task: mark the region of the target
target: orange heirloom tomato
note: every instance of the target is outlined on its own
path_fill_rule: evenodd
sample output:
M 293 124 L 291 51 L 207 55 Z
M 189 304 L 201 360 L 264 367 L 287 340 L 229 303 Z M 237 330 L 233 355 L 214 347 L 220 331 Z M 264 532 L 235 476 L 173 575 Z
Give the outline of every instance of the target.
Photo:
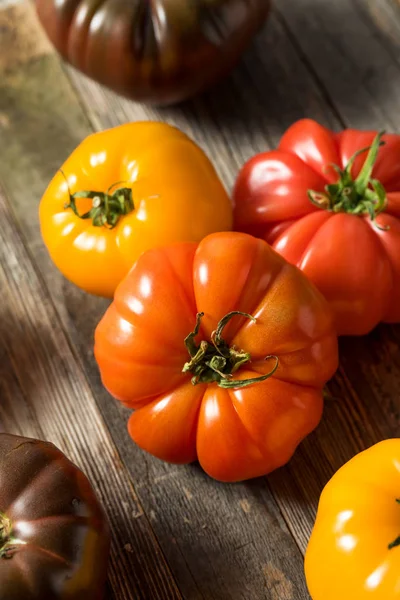
M 400 439 L 391 439 L 379 443 L 354 457 L 337 472 L 326 486 L 321 496 L 315 526 L 306 552 L 305 569 L 308 587 L 313 600 L 400 600 Z
M 299 270 L 285 261 L 264 241 L 245 234 L 226 232 L 209 235 L 198 244 L 184 243 L 151 250 L 141 256 L 131 271 L 118 287 L 114 299 L 95 331 L 95 354 L 104 384 L 111 394 L 135 411 L 130 418 L 128 427 L 130 435 L 139 446 L 159 458 L 174 463 L 189 463 L 197 459 L 208 474 L 221 481 L 237 481 L 266 474 L 287 462 L 302 439 L 318 425 L 322 411 L 322 388 L 337 368 L 337 340 L 329 307 L 324 298 Z
M 77 147 L 50 183 L 40 203 L 40 221 L 42 237 L 52 259 L 61 272 L 76 285 L 93 294 L 112 297 L 116 287 L 143 251 L 153 247 L 180 241 L 198 241 L 211 232 L 232 229 L 232 210 L 229 198 L 210 161 L 199 147 L 177 128 L 153 121 L 127 124 L 89 136 Z

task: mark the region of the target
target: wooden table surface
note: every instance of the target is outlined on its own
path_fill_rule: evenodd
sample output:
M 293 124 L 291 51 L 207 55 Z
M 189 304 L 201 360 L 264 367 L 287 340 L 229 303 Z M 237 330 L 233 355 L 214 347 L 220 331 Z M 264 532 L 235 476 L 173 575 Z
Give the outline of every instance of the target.
M 300 447 L 289 465 L 268 477 L 233 485 L 217 484 L 195 466 L 179 467 L 162 463 L 136 448 L 126 433 L 127 412 L 103 390 L 93 356 L 93 331 L 108 302 L 84 294 L 63 278 L 50 261 L 39 234 L 37 204 L 49 180 L 75 146 L 90 132 L 131 120 L 160 119 L 179 126 L 207 151 L 229 189 L 241 164 L 255 152 L 274 147 L 287 126 L 305 115 L 335 128 L 346 126 L 400 131 L 400 10 L 396 0 L 276 0 L 271 19 L 231 78 L 206 95 L 179 107 L 159 110 L 147 108 L 117 97 L 62 64 L 43 35 L 31 4 L 25 1 L 0 0 L 0 416 L 1 430 L 52 440 L 87 473 L 106 509 L 112 528 L 112 546 L 106 600 L 150 599 L 223 600 L 303 600 L 309 598 L 303 577 L 303 557 L 321 490 L 334 471 L 357 452 L 382 439 L 398 435 L 400 416 L 400 326 L 380 326 L 366 338 L 341 339 L 341 367 L 328 388 L 333 398 L 327 401 L 322 424 Z

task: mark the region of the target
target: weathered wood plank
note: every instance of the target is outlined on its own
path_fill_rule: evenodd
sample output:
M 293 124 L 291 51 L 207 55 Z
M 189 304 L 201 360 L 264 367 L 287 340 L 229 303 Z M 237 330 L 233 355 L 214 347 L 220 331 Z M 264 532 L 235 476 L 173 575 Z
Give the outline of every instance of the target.
M 105 306 L 103 301 L 86 296 L 63 279 L 51 264 L 40 240 L 36 212 L 37 202 L 47 182 L 71 149 L 87 133 L 87 123 L 68 83 L 60 71 L 58 62 L 53 56 L 47 55 L 24 64 L 1 80 L 0 109 L 8 122 L 1 133 L 8 152 L 0 152 L 0 176 L 5 183 L 10 200 L 31 252 L 37 262 L 61 318 L 66 333 L 71 340 L 88 375 L 94 393 L 124 462 L 130 470 L 138 495 L 185 598 L 230 599 L 266 598 L 288 600 L 308 598 L 302 573 L 301 555 L 291 537 L 264 480 L 233 486 L 223 486 L 212 481 L 194 467 L 178 468 L 163 464 L 141 453 L 128 438 L 125 425 L 127 413 L 108 396 L 100 384 L 92 353 L 93 329 Z M 13 166 L 21 161 L 24 168 L 17 172 Z M 145 554 L 150 564 L 158 558 Z M 144 574 L 142 567 L 137 565 L 140 575 Z M 29 115 L 30 127 L 25 126 Z
M 399 64 L 394 59 L 392 51 L 393 43 L 382 28 L 383 23 L 389 23 L 383 12 L 384 0 L 371 0 L 367 3 L 356 0 L 339 0 L 327 3 L 323 0 L 304 0 L 300 3 L 293 0 L 281 0 L 276 7 L 304 59 L 345 123 L 357 128 L 373 127 L 399 130 L 400 126 L 398 103 L 400 92 Z M 373 21 L 367 14 L 371 15 L 373 11 L 381 16 Z M 389 0 L 386 0 L 386 9 L 389 5 Z M 391 27 L 396 27 L 394 19 Z
M 112 543 L 110 581 L 114 597 L 119 599 L 180 597 L 131 484 L 129 475 L 123 466 L 98 410 L 86 379 L 61 329 L 51 299 L 26 250 L 11 216 L 0 188 L 0 280 L 1 302 L 0 337 L 2 341 L 2 352 L 0 385 L 1 395 L 0 415 L 2 428 L 9 432 L 46 439 L 53 442 L 84 470 L 92 482 L 107 512 L 112 529 Z
M 362 0 L 351 0 L 358 11 L 360 18 L 364 20 L 375 36 L 378 37 L 381 43 L 398 63 L 400 62 L 400 5 L 399 0 L 369 0 L 365 2 Z
M 63 332 L 46 289 L 26 252 L 1 195 L 0 204 L 0 240 L 1 318 L 0 415 L 2 430 L 35 436 L 53 441 L 84 469 L 94 484 L 107 511 L 113 530 L 113 537 L 108 598 L 180 598 L 179 593 L 141 506 L 133 490 L 129 476 L 120 459 L 99 413 L 87 382 Z M 36 211 L 37 200 L 49 171 L 59 165 L 46 141 L 56 138 L 61 152 L 68 152 L 76 145 L 77 137 L 86 135 L 89 130 L 81 111 L 72 109 L 76 101 L 68 84 L 60 85 L 63 75 L 58 63 L 49 56 L 50 48 L 43 40 L 41 30 L 33 26 L 31 5 L 18 4 L 0 12 L 0 55 L 2 59 L 0 70 L 0 172 L 14 175 L 8 182 L 16 195 L 23 195 L 30 210 L 19 212 L 28 239 L 38 232 Z M 42 118 L 47 93 L 49 107 L 52 101 L 65 116 L 62 126 L 58 128 L 55 112 L 51 112 L 49 121 Z M 18 100 L 13 95 L 21 82 L 25 82 L 24 93 Z

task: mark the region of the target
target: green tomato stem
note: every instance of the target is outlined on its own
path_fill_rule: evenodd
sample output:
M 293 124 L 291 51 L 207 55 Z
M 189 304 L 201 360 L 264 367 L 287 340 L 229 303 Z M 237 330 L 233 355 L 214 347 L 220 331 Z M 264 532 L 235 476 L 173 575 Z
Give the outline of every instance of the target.
M 62 170 L 61 172 L 67 182 L 69 197 L 69 203 L 65 204 L 64 209 L 70 208 L 79 219 L 91 219 L 94 226 L 99 227 L 104 226 L 110 229 L 114 228 L 122 216 L 128 214 L 135 209 L 131 189 L 126 187 L 120 187 L 110 194 L 111 189 L 122 182 L 118 182 L 109 187 L 106 192 L 94 191 L 81 191 L 71 194 L 68 184 L 68 180 Z M 80 214 L 77 207 L 76 200 L 81 198 L 88 198 L 92 200 L 92 208 L 85 213 Z
M 371 146 L 357 151 L 350 159 L 344 170 L 336 165 L 331 165 L 338 174 L 338 182 L 326 185 L 324 192 L 308 191 L 309 200 L 317 207 L 335 213 L 342 212 L 355 215 L 368 215 L 375 224 L 377 216 L 386 209 L 387 203 L 386 192 L 382 184 L 372 177 L 372 172 L 377 159 L 379 149 L 384 143 L 381 138 L 385 132 L 378 132 Z M 358 176 L 354 179 L 351 173 L 355 158 L 368 151 L 367 156 Z
M 12 535 L 12 524 L 9 518 L 4 514 L 0 512 L 0 559 L 11 559 L 14 555 L 16 551 L 17 546 L 26 544 L 27 543 L 16 538 Z
M 396 547 L 400 546 L 400 536 L 398 536 L 395 540 L 388 545 L 388 549 L 390 550 Z M 399 498 L 395 500 L 399 504 L 400 504 L 400 500 Z
M 184 342 L 191 359 L 183 365 L 182 373 L 193 373 L 191 381 L 194 386 L 200 383 L 215 383 L 219 386 L 226 389 L 233 388 L 242 388 L 265 380 L 272 376 L 277 370 L 279 363 L 278 357 L 274 355 L 267 356 L 265 360 L 275 358 L 275 364 L 272 370 L 266 374 L 258 377 L 244 380 L 236 380 L 231 377 L 243 365 L 251 361 L 250 354 L 233 346 L 230 347 L 222 337 L 223 329 L 234 316 L 243 316 L 255 322 L 255 318 L 247 313 L 239 311 L 232 311 L 221 319 L 211 337 L 211 342 L 203 340 L 197 345 L 195 339 L 199 332 L 201 323 L 204 313 L 198 313 L 194 330 L 185 338 Z

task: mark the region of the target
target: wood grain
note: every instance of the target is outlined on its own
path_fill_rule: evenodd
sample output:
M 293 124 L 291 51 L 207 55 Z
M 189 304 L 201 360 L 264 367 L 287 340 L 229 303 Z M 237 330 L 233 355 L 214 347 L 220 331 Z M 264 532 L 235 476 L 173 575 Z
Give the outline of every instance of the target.
M 37 218 L 37 203 L 47 183 L 68 154 L 93 129 L 102 129 L 130 120 L 160 119 L 175 124 L 199 142 L 213 160 L 225 184 L 230 187 L 241 164 L 254 153 L 275 146 L 285 128 L 298 118 L 309 116 L 329 126 L 400 129 L 398 103 L 400 93 L 399 48 L 400 11 L 394 0 L 341 0 L 328 4 L 323 0 L 279 0 L 268 25 L 254 43 L 233 75 L 213 90 L 178 107 L 160 110 L 135 104 L 118 97 L 60 63 L 44 41 L 27 47 L 25 40 L 29 27 L 39 41 L 41 35 L 29 9 L 21 5 L 17 17 L 8 11 L 6 29 L 8 39 L 21 40 L 17 49 L 0 71 L 0 176 L 24 239 L 29 257 L 4 205 L 7 226 L 1 223 L 0 234 L 17 236 L 17 266 L 3 253 L 6 277 L 12 280 L 13 297 L 7 299 L 9 326 L 4 334 L 1 389 L 6 401 L 0 410 L 3 426 L 20 432 L 53 437 L 67 448 L 72 430 L 71 450 L 105 495 L 107 485 L 123 493 L 123 502 L 134 502 L 135 519 L 130 507 L 120 506 L 114 494 L 106 504 L 114 517 L 116 530 L 109 584 L 117 598 L 176 598 L 180 594 L 187 599 L 302 600 L 308 598 L 302 572 L 302 558 L 312 526 L 319 494 L 333 472 L 358 451 L 383 438 L 399 435 L 400 415 L 400 327 L 381 326 L 365 338 L 341 339 L 341 366 L 329 389 L 333 399 L 327 400 L 322 425 L 301 446 L 288 466 L 267 477 L 237 485 L 221 485 L 209 479 L 197 466 L 179 467 L 164 464 L 139 451 L 129 440 L 125 426 L 128 413 L 109 397 L 101 386 L 92 353 L 93 330 L 106 306 L 104 301 L 87 296 L 65 281 L 52 265 L 41 242 Z M 32 303 L 31 280 L 33 276 L 33 298 L 45 304 L 33 321 L 33 305 L 23 306 L 19 283 Z M 20 349 L 27 330 L 15 318 L 14 303 L 29 322 L 28 350 Z M 93 451 L 104 438 L 109 454 L 96 463 Z M 63 386 L 42 383 L 45 376 L 52 379 L 60 367 Z M 130 538 L 123 544 L 125 561 L 117 560 L 126 527 Z M 60 415 L 84 421 L 66 426 Z M 117 471 L 109 461 L 115 452 L 119 454 Z M 83 396 L 91 409 L 81 409 Z M 40 401 L 44 387 L 45 409 Z M 31 358 L 38 346 L 39 356 Z M 109 478 L 119 477 L 114 485 Z
M 108 515 L 112 530 L 112 543 L 110 581 L 114 598 L 180 598 L 132 486 L 129 475 L 123 466 L 100 415 L 85 377 L 61 328 L 50 297 L 23 244 L 5 201 L 4 194 L 0 191 L 0 279 L 1 301 L 0 336 L 2 341 L 0 418 L 3 429 L 10 432 L 52 441 L 83 469 L 93 484 Z M 128 543 L 132 551 L 127 550 Z
M 378 4 L 376 0 L 361 2 L 357 0 L 341 0 L 327 3 L 322 0 L 304 0 L 300 3 L 293 0 L 281 0 L 277 5 L 277 9 L 290 35 L 314 76 L 320 88 L 324 89 L 329 100 L 338 112 L 346 125 L 357 128 L 373 127 L 377 129 L 399 129 L 400 120 L 397 107 L 400 90 L 399 66 L 388 47 L 392 45 L 390 40 L 381 29 L 383 23 L 371 20 L 371 12 Z M 390 0 L 379 4 L 388 6 Z M 394 23 L 399 20 L 399 10 Z
M 1 34 L 0 41 L 1 46 L 0 59 L 0 71 L 5 71 L 9 72 L 16 69 L 22 63 L 27 59 L 32 60 L 51 53 L 51 48 L 49 43 L 39 28 L 32 27 L 32 22 L 34 18 L 34 5 L 28 4 L 14 3 L 7 5 L 7 11 L 5 4 L 0 0 L 0 30 Z M 18 30 L 13 27 L 13 23 L 18 23 Z
M 30 258 L 6 204 L 4 193 L 0 190 L 0 233 L 1 345 L 0 386 L 1 394 L 0 415 L 2 430 L 51 440 L 83 469 L 92 481 L 107 512 L 113 531 L 108 598 L 181 598 L 152 530 L 134 491 L 128 471 L 124 467 L 98 410 L 87 380 L 63 330 L 46 287 Z M 2 178 L 11 186 L 13 194 L 23 195 L 28 208 L 20 213 L 27 238 L 34 232 L 38 241 L 37 200 L 50 170 L 59 166 L 51 148 L 55 139 L 61 153 L 70 151 L 81 136 L 90 131 L 78 104 L 75 114 L 73 108 L 77 103 L 70 86 L 64 80 L 58 62 L 47 51 L 37 54 L 37 48 L 45 48 L 43 43 L 28 45 L 19 41 L 21 33 L 33 40 L 41 38 L 42 34 L 33 18 L 30 5 L 20 5 L 0 12 L 1 43 L 0 54 L 4 56 L 3 41 L 13 39 L 15 45 L 7 68 L 0 69 L 0 178 L 5 172 L 14 176 Z M 63 128 L 55 129 L 57 110 L 66 115 Z M 50 104 L 55 106 L 46 119 L 42 116 Z M 25 87 L 18 97 L 19 86 Z

